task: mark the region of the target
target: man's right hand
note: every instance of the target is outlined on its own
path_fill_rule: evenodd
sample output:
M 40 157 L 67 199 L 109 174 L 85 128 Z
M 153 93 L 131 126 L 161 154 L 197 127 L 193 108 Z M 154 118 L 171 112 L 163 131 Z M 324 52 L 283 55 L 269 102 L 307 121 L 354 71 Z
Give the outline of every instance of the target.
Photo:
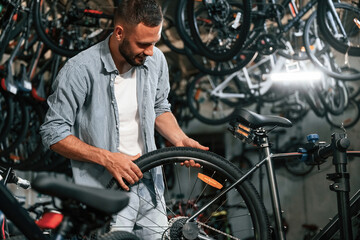
M 135 156 L 131 156 L 121 153 L 114 153 L 112 152 L 108 154 L 106 158 L 107 158 L 104 162 L 104 166 L 112 175 L 118 182 L 123 189 L 127 191 L 129 191 L 129 187 L 125 184 L 124 180 L 126 180 L 131 185 L 139 181 L 143 176 L 142 172 L 141 171 L 135 163 L 132 162 L 136 160 L 136 159 L 140 157 L 140 153 Z
M 95 147 L 83 142 L 73 135 L 66 136 L 67 137 L 52 145 L 51 144 L 51 149 L 56 152 L 68 158 L 75 160 L 97 163 L 105 167 L 119 183 L 123 189 L 128 191 L 129 188 L 124 182 L 125 179 L 129 184 L 133 184 L 138 181 L 143 176 L 141 171 L 136 164 L 133 163 L 133 161 L 140 157 L 140 153 L 135 156 L 129 156 L 121 153 L 115 152 L 111 152 L 107 150 Z

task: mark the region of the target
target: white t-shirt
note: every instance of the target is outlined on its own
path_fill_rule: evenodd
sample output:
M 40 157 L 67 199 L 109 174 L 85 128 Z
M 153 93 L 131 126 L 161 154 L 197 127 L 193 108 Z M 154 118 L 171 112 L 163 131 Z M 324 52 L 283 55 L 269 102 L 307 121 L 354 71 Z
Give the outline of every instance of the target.
M 118 149 L 122 153 L 133 156 L 139 153 L 142 155 L 144 152 L 144 146 L 140 130 L 139 115 L 137 98 L 136 83 L 136 73 L 135 68 L 131 68 L 128 72 L 116 76 L 114 83 L 115 96 L 117 103 L 119 115 L 119 136 L 120 136 Z

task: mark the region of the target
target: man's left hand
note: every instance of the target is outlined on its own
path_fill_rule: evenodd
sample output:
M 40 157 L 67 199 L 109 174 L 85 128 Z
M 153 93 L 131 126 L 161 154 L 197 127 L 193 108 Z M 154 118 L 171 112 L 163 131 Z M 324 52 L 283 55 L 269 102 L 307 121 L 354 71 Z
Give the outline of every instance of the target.
M 190 147 L 197 148 L 203 150 L 209 150 L 209 147 L 206 147 L 202 145 L 198 142 L 191 138 L 186 138 L 181 141 L 175 144 L 177 145 L 174 146 L 181 147 Z M 198 163 L 194 163 L 196 162 L 193 160 L 187 160 L 183 162 L 182 161 L 181 166 L 192 167 L 196 167 L 198 168 L 202 166 Z

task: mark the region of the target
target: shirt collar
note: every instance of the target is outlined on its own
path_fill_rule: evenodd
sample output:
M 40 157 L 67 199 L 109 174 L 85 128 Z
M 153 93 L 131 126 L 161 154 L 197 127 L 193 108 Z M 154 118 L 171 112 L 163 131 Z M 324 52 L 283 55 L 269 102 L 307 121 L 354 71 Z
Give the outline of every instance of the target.
M 117 70 L 116 66 L 111 55 L 109 44 L 109 41 L 112 34 L 110 34 L 104 41 L 100 42 L 101 46 L 100 45 L 101 53 L 101 61 L 103 62 L 105 70 L 110 73 L 112 72 L 116 72 Z M 148 69 L 148 65 L 149 57 L 147 57 L 143 66 L 140 67 L 145 67 L 143 68 Z

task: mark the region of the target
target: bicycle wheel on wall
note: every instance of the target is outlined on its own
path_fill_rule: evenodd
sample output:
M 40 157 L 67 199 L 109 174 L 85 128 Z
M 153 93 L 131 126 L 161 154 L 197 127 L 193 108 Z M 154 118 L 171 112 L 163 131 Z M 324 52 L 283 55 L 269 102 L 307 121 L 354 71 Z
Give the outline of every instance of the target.
M 308 174 L 313 170 L 314 166 L 315 165 L 308 165 L 303 162 L 297 158 L 292 158 L 288 159 L 285 159 L 283 163 L 286 170 L 290 173 L 296 176 L 304 176 Z M 299 146 L 301 145 L 297 140 L 297 138 L 290 138 L 289 145 L 288 143 L 282 151 L 285 152 L 298 152 Z
M 44 43 L 55 52 L 60 55 L 70 57 L 106 38 L 112 29 L 112 14 L 113 10 L 111 6 L 106 6 L 98 5 L 93 1 L 80 1 L 68 0 L 64 1 L 50 0 L 36 0 L 34 8 L 34 24 L 39 36 Z
M 327 39 L 323 37 L 319 30 L 316 16 L 317 14 L 315 11 L 308 19 L 305 25 L 304 32 L 304 45 L 307 53 L 311 61 L 322 71 L 329 76 L 334 78 L 343 80 L 348 81 L 356 80 L 360 79 L 360 73 L 357 71 L 346 71 L 352 61 L 354 57 L 348 56 L 337 51 L 333 48 L 327 44 Z M 342 5 L 338 3 L 333 4 L 337 10 L 341 6 Z
M 6 137 L 11 128 L 10 127 L 13 121 L 15 108 L 13 97 L 13 95 L 0 89 L 0 141 Z
M 34 167 L 38 161 L 42 161 L 41 156 L 43 148 L 39 131 L 40 126 L 43 122 L 45 113 L 43 108 L 38 101 L 37 103 L 31 99 L 24 97 L 23 102 L 28 110 L 29 119 L 27 123 L 27 130 L 25 136 L 18 145 L 8 154 L 14 159 L 16 159 L 12 165 L 12 167 L 16 169 L 27 170 L 37 170 Z
M 171 147 L 157 150 L 144 155 L 135 162 L 143 173 L 156 167 L 170 165 L 174 166 L 176 182 L 174 188 L 169 192 L 167 188 L 164 195 L 166 206 L 158 206 L 160 213 L 165 208 L 169 222 L 169 226 L 161 226 L 165 232 L 163 236 L 171 235 L 173 239 L 181 239 L 183 225 L 187 219 L 216 196 L 223 190 L 242 176 L 242 174 L 238 168 L 225 159 L 211 152 L 197 149 L 181 147 Z M 244 181 L 212 203 L 196 218 L 195 223 L 199 228 L 199 239 L 269 239 L 269 233 L 268 218 L 264 207 L 257 192 L 252 184 L 248 181 Z M 202 168 L 187 168 L 179 165 L 180 163 L 191 158 L 196 162 L 201 164 Z M 165 185 L 168 180 L 164 179 Z
M 180 5 L 182 1 L 178 0 L 174 0 L 176 1 L 163 1 L 162 6 L 163 16 L 164 14 L 163 26 L 161 34 L 162 40 L 167 47 L 174 52 L 180 54 L 185 54 L 184 45 L 182 38 L 177 29 L 177 25 L 181 23 L 179 23 L 178 14 Z
M 191 31 L 191 35 L 201 54 L 210 59 L 217 61 L 225 61 L 230 60 L 240 52 L 246 39 L 250 28 L 251 20 L 251 0 L 227 0 L 201 1 L 187 0 L 187 8 L 189 27 Z M 200 25 L 198 19 L 203 19 L 207 21 L 200 21 Z
M 317 84 L 315 87 L 318 94 L 317 95 L 322 102 L 327 111 L 331 113 L 331 114 L 338 115 L 342 114 L 348 103 L 348 91 L 344 82 L 329 77 L 329 78 L 324 79 L 324 80 L 321 84 Z
M 220 61 L 218 60 L 216 61 L 211 58 L 208 58 L 202 54 L 198 46 L 194 40 L 191 34 L 188 17 L 188 12 L 186 7 L 187 1 L 178 0 L 177 6 L 176 17 L 176 21 L 175 21 L 177 32 L 183 43 L 181 48 L 171 49 L 174 51 L 185 54 L 194 67 L 198 69 L 202 72 L 207 74 L 221 76 L 232 73 L 239 70 L 244 67 L 250 62 L 251 62 L 256 55 L 256 51 L 252 49 L 245 49 L 239 52 L 230 60 Z M 209 20 L 201 17 L 201 13 L 207 9 L 203 8 L 199 8 L 195 13 L 194 17 L 198 23 L 200 25 Z M 254 25 L 259 26 L 263 25 L 261 19 L 254 22 Z M 253 31 L 257 34 L 258 34 L 258 31 Z
M 360 113 L 359 102 L 354 100 L 350 100 L 349 103 L 341 115 L 334 115 L 329 112 L 326 113 L 326 119 L 330 125 L 337 128 L 341 128 L 343 126 L 344 128 L 348 128 L 352 127 L 359 121 L 360 117 Z
M 18 147 L 25 138 L 28 130 L 29 118 L 29 110 L 21 97 L 15 95 L 14 102 L 14 113 L 13 120 L 10 125 L 8 134 L 2 139 L 0 139 L 0 162 L 6 166 L 13 167 L 19 163 L 20 159 L 12 154 L 14 150 Z
M 360 14 L 360 11 L 358 3 L 341 3 L 336 6 L 334 5 L 336 8 L 336 14 L 331 11 L 331 5 L 327 2 L 332 2 L 332 0 L 318 0 L 318 6 L 322 6 L 317 8 L 317 18 L 320 30 L 324 36 L 327 42 L 334 48 L 342 53 L 347 53 L 353 56 L 360 56 L 360 29 L 357 25 L 354 20 L 359 18 Z M 336 21 L 338 17 L 339 22 Z

